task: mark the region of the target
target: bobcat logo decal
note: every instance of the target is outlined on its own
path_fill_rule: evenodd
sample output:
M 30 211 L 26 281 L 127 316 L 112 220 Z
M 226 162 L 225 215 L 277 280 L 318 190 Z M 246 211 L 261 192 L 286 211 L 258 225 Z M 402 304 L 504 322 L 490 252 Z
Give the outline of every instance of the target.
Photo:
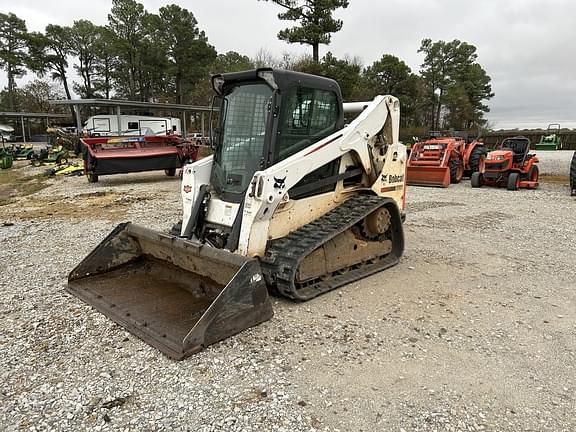
M 381 182 L 384 183 L 400 183 L 404 181 L 404 175 L 388 175 L 382 174 L 381 177 Z
M 278 178 L 274 177 L 274 186 L 272 186 L 276 189 L 284 189 L 285 187 L 285 183 L 286 177 L 279 179 L 281 178 Z

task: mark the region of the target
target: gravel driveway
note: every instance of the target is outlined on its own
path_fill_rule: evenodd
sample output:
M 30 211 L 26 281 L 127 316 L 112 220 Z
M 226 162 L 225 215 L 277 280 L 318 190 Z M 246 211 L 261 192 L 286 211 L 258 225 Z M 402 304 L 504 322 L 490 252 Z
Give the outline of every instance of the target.
M 467 181 L 446 189 L 413 187 L 409 189 L 406 251 L 400 265 L 301 305 L 273 298 L 275 318 L 179 362 L 170 360 L 65 291 L 66 275 L 119 221 L 130 220 L 164 232 L 179 218 L 178 180 L 155 173 L 103 177 L 98 184 L 88 184 L 84 178 L 68 178 L 54 181 L 50 188 L 0 207 L 0 370 L 2 385 L 0 396 L 0 426 L 1 430 L 275 431 L 576 431 L 576 264 L 576 201 L 563 183 L 544 183 L 539 190 L 472 189 Z
M 536 154 L 539 160 L 540 173 L 546 175 L 567 176 L 570 170 L 570 165 L 574 152 L 573 150 L 561 150 L 557 151 L 532 151 L 531 153 Z

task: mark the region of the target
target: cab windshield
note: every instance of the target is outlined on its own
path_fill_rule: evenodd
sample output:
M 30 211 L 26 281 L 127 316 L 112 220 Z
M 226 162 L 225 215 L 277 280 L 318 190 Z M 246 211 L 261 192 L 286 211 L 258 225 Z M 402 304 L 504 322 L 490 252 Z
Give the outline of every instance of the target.
M 230 194 L 244 194 L 255 172 L 261 168 L 260 164 L 263 154 L 268 113 L 273 90 L 265 84 L 250 84 L 233 87 L 225 96 L 220 111 L 220 132 L 214 159 L 212 183 L 219 192 Z

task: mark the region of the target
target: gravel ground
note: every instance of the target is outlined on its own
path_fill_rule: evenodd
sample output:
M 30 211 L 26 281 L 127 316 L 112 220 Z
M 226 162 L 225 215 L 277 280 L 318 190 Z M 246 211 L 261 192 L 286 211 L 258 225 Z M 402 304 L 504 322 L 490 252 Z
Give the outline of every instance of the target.
M 275 318 L 179 362 L 170 360 L 63 290 L 67 274 L 121 220 L 130 220 L 164 232 L 179 218 L 178 180 L 154 173 L 102 177 L 98 184 L 89 185 L 84 178 L 56 179 L 48 189 L 0 207 L 0 370 L 2 385 L 0 396 L 0 429 L 13 430 L 369 431 L 576 431 L 576 300 L 575 287 L 576 201 L 563 183 L 544 183 L 539 190 L 470 189 L 469 181 L 446 189 L 409 188 L 405 255 L 398 266 L 301 305 L 274 298 Z
M 550 175 L 567 176 L 570 169 L 570 165 L 574 151 L 572 150 L 560 150 L 558 151 L 534 151 L 530 152 L 537 155 L 539 160 L 539 166 L 541 174 Z

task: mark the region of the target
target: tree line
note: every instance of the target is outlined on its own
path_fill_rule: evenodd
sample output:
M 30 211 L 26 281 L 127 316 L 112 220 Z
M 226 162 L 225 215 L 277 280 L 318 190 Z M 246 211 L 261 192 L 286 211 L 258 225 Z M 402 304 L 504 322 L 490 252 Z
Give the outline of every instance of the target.
M 25 20 L 12 13 L 0 13 L 0 67 L 6 72 L 7 86 L 0 94 L 0 111 L 51 109 L 45 99 L 62 98 L 71 99 L 73 93 L 83 98 L 115 98 L 200 105 L 209 104 L 211 97 L 209 78 L 212 73 L 230 72 L 259 67 L 277 67 L 327 76 L 336 80 L 341 87 L 345 100 L 368 100 L 379 94 L 392 94 L 400 98 L 402 109 L 402 125 L 412 127 L 467 129 L 485 124 L 483 116 L 489 110 L 485 102 L 493 96 L 490 77 L 477 61 L 476 47 L 466 42 L 424 39 L 418 49 L 424 59 L 417 74 L 402 59 L 390 54 L 384 54 L 370 65 L 364 66 L 358 58 L 337 58 L 330 51 L 320 58 L 317 46 L 330 43 L 331 35 L 342 28 L 343 22 L 332 17 L 335 10 L 348 7 L 348 0 L 269 0 L 282 8 L 279 19 L 293 21 L 295 25 L 279 32 L 278 38 L 290 43 L 309 44 L 312 48 L 312 55 L 295 56 L 285 52 L 280 58 L 262 48 L 253 59 L 238 52 L 217 53 L 191 11 L 173 4 L 161 7 L 157 14 L 149 13 L 137 0 L 113 0 L 107 25 L 99 26 L 86 19 L 76 20 L 69 26 L 48 24 L 43 32 L 28 32 Z M 19 88 L 16 81 L 29 71 L 39 78 Z M 70 64 L 78 77 L 69 76 Z

